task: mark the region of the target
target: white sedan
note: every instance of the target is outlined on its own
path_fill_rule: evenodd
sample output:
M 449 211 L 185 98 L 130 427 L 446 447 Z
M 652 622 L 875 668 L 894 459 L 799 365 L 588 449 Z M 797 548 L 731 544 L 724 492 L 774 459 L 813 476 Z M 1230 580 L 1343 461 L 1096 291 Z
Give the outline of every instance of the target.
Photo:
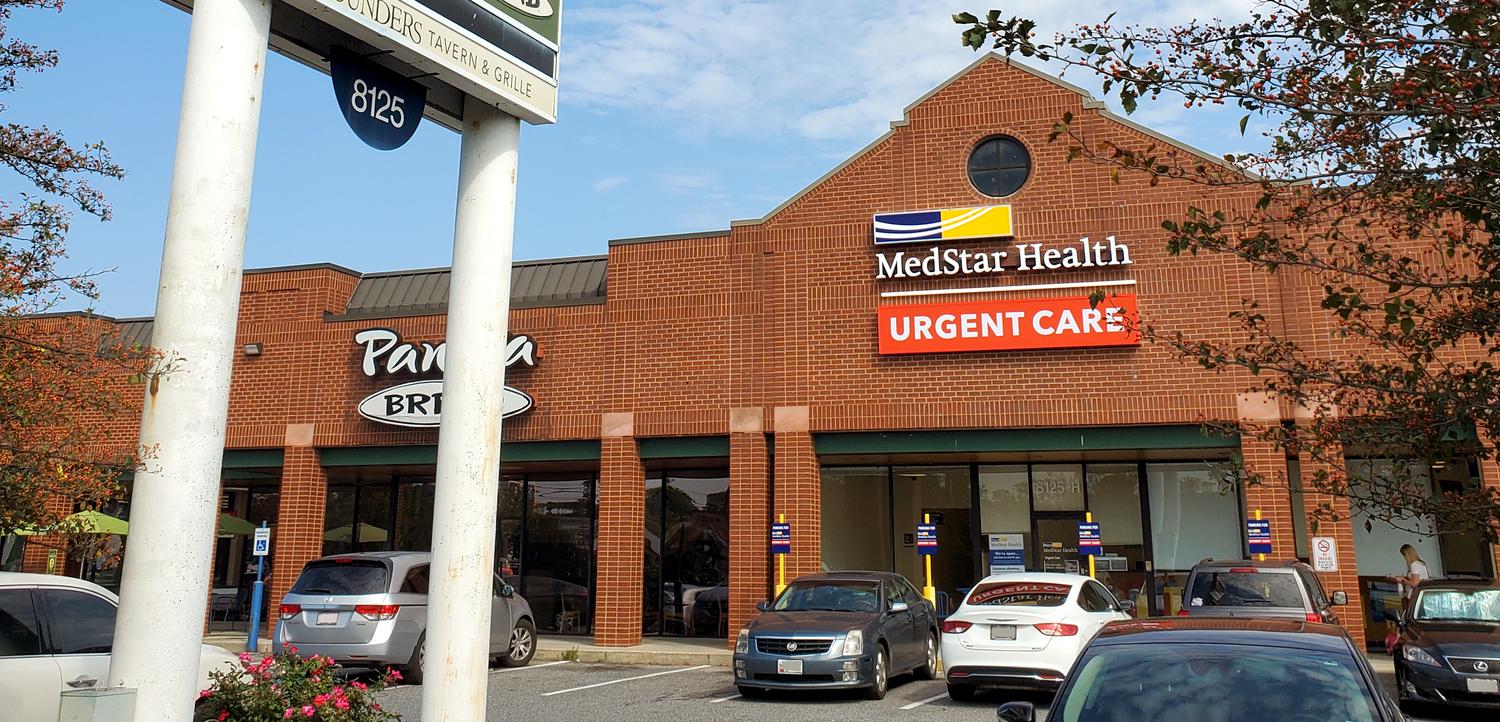
M 108 674 L 118 598 L 111 592 L 91 582 L 59 576 L 0 572 L 0 701 L 0 718 L 22 722 L 57 721 L 62 691 L 70 689 L 85 689 L 105 686 Z M 237 657 L 220 648 L 205 644 L 201 650 L 198 682 L 200 689 L 209 687 L 208 672 L 217 669 L 237 669 Z
M 971 590 L 959 608 L 942 622 L 941 652 L 949 696 L 955 700 L 968 700 L 981 688 L 1049 690 L 1058 688 L 1085 645 L 1107 622 L 1129 618 L 1133 604 L 1118 602 L 1104 586 L 1087 576 L 1051 573 L 1009 573 L 986 577 Z

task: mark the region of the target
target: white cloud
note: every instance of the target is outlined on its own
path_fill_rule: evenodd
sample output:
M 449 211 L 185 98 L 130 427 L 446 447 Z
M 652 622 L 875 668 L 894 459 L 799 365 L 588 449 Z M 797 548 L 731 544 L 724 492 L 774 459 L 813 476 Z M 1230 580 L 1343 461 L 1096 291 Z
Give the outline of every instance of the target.
M 713 174 L 681 172 L 658 173 L 655 177 L 662 187 L 669 191 L 678 192 L 698 191 L 716 185 L 718 180 L 717 176 Z
M 960 28 L 949 19 L 958 10 L 981 12 L 998 4 L 993 0 L 909 0 L 905 2 L 846 0 L 620 0 L 602 5 L 571 8 L 561 77 L 564 100 L 600 110 L 618 108 L 649 113 L 653 121 L 692 133 L 795 135 L 813 139 L 864 140 L 882 133 L 906 105 L 978 57 L 960 44 Z M 1160 24 L 1182 23 L 1193 17 L 1241 16 L 1254 0 L 1161 0 L 1133 5 L 1115 20 Z M 1101 20 L 1119 4 L 1114 0 L 1079 0 L 1069 4 L 1049 0 L 1012 0 L 1004 10 L 1039 21 L 1038 36 L 1045 37 L 1074 23 Z M 1075 76 L 1071 80 L 1097 89 L 1092 79 Z M 1164 109 L 1156 120 L 1170 124 L 1173 115 Z
M 627 176 L 612 176 L 599 179 L 593 183 L 592 188 L 595 192 L 608 192 L 619 188 L 630 182 L 631 178 Z

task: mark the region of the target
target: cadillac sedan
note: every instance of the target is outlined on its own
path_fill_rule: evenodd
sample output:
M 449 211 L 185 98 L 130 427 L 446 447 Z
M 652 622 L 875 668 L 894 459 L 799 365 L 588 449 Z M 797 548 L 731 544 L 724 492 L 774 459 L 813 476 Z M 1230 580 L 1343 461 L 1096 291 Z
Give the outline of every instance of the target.
M 849 571 L 818 574 L 797 578 L 774 601 L 757 605 L 762 613 L 739 632 L 734 655 L 735 683 L 742 696 L 751 698 L 771 689 L 861 689 L 869 699 L 883 699 L 890 677 L 912 671 L 921 679 L 934 679 L 937 670 L 938 626 L 934 609 L 903 576 L 894 573 Z

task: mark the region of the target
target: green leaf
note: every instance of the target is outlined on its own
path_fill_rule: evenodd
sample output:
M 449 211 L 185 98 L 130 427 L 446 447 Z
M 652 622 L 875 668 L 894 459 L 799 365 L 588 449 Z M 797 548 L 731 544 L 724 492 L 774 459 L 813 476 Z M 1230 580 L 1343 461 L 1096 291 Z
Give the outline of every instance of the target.
M 1120 94 L 1122 107 L 1127 114 L 1133 113 L 1137 107 L 1137 97 L 1136 93 L 1128 89 L 1122 89 Z
M 1242 136 L 1245 135 L 1247 124 L 1250 118 L 1249 113 L 1240 119 L 1239 124 L 1239 129 Z
M 966 12 L 962 12 L 953 15 L 953 21 L 957 24 L 970 24 L 968 25 L 978 24 L 978 18 L 973 14 Z

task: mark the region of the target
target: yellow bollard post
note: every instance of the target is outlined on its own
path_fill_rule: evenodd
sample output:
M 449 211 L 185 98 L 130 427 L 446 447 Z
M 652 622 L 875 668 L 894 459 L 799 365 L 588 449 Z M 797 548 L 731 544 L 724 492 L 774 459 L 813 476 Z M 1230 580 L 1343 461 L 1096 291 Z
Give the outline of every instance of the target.
M 1096 578 L 1096 563 L 1094 555 L 1088 555 L 1088 566 L 1090 578 Z M 1093 516 L 1091 512 L 1086 512 L 1086 522 L 1091 523 L 1093 522 Z
M 923 591 L 924 597 L 931 603 L 936 606 L 935 590 L 932 579 L 932 567 L 931 563 L 932 557 L 929 553 L 929 555 L 923 555 L 925 566 L 925 585 Z M 930 514 L 924 513 L 923 524 L 930 524 Z
M 775 597 L 779 597 L 786 587 L 785 572 L 785 554 L 776 554 L 778 567 L 777 582 L 775 588 Z M 778 523 L 785 523 L 785 514 L 783 513 L 777 516 Z

